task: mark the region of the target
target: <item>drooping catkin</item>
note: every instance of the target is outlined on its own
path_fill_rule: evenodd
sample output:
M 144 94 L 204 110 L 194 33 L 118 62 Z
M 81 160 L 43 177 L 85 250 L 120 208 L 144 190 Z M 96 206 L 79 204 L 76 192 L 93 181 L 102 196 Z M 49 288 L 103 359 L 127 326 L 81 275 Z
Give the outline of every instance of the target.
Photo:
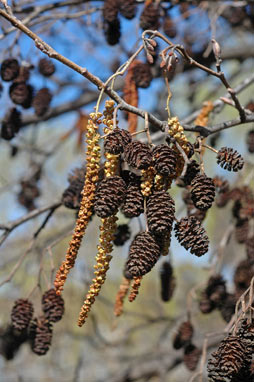
M 99 240 L 98 251 L 96 257 L 96 265 L 94 266 L 95 270 L 95 278 L 93 279 L 83 305 L 81 309 L 78 321 L 78 326 L 82 327 L 85 322 L 92 305 L 95 301 L 95 297 L 98 296 L 102 286 L 105 281 L 106 277 L 106 273 L 109 268 L 109 264 L 112 257 L 110 254 L 113 250 L 113 246 L 112 242 L 114 238 L 114 233 L 116 229 L 116 225 L 117 217 L 113 215 L 113 216 L 103 219 L 101 219 L 102 224 L 100 227 L 100 231 L 101 231 Z
M 98 180 L 100 156 L 100 151 L 99 140 L 100 136 L 97 132 L 100 123 L 101 113 L 91 113 L 88 125 L 86 139 L 87 146 L 86 157 L 86 174 L 84 186 L 82 193 L 83 194 L 82 199 L 80 204 L 80 208 L 74 232 L 67 251 L 66 258 L 57 272 L 54 284 L 56 290 L 56 294 L 60 295 L 69 272 L 74 266 L 75 262 L 81 243 L 83 237 L 91 215 L 92 215 L 92 207 L 93 205 L 96 187 L 96 183 Z
M 139 289 L 141 285 L 142 277 L 143 276 L 138 276 L 140 277 L 134 277 L 132 283 L 131 287 L 131 291 L 128 300 L 130 301 L 128 302 L 133 302 L 136 298 L 139 292 Z
M 98 250 L 96 257 L 96 263 L 94 266 L 95 271 L 94 273 L 95 277 L 93 279 L 83 305 L 81 309 L 78 321 L 78 326 L 82 327 L 85 322 L 92 305 L 95 301 L 95 297 L 99 294 L 102 286 L 106 279 L 106 274 L 109 268 L 109 263 L 112 258 L 111 254 L 113 247 L 114 234 L 117 228 L 116 221 L 119 219 L 116 217 L 117 209 L 111 216 L 101 219 L 99 245 L 97 246 Z M 114 155 L 106 152 L 105 155 L 106 160 L 104 164 L 105 174 L 106 178 L 114 177 L 118 166 L 118 159 L 119 155 Z M 103 123 L 105 124 L 104 133 L 108 133 L 113 130 L 113 122 L 114 102 L 110 100 L 105 102 L 105 107 Z
M 119 288 L 118 293 L 117 293 L 115 302 L 114 311 L 115 316 L 120 316 L 123 312 L 123 308 L 124 300 L 129 290 L 131 280 L 124 277 Z

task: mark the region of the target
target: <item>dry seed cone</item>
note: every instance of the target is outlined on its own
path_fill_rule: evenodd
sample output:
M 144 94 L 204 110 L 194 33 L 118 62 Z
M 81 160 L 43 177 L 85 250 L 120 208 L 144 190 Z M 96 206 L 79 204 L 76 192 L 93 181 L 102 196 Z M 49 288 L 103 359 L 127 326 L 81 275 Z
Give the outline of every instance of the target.
M 83 196 L 80 204 L 80 208 L 74 232 L 68 248 L 65 260 L 60 267 L 56 275 L 55 282 L 56 293 L 60 294 L 63 289 L 64 284 L 68 274 L 74 265 L 86 228 L 91 217 L 95 194 L 96 184 L 98 180 L 100 156 L 99 135 L 97 131 L 101 114 L 91 113 L 88 123 L 88 127 L 86 139 L 87 145 L 87 153 L 86 173 L 85 182 L 83 190 Z
M 204 175 L 197 175 L 192 181 L 190 185 L 191 185 L 191 196 L 195 206 L 199 209 L 204 211 L 210 208 L 211 207 L 215 197 L 215 187 L 212 179 L 203 174 Z
M 140 177 L 134 174 L 134 173 L 130 173 L 130 178 L 127 189 L 126 194 L 125 200 L 121 210 L 126 217 L 130 218 L 139 216 L 140 214 L 144 212 L 144 198 L 141 191 L 141 182 Z
M 184 321 L 186 322 L 182 322 L 179 327 L 178 330 L 173 339 L 173 348 L 177 350 L 189 344 L 193 336 L 194 330 L 192 325 L 190 321 Z
M 127 0 L 129 1 L 123 0 L 118 0 L 119 8 L 119 10 L 122 16 L 129 20 L 133 19 L 135 17 L 137 9 L 136 2 L 135 0 Z
M 146 169 L 151 165 L 152 161 L 152 154 L 149 145 L 146 144 L 139 141 L 134 141 L 125 147 L 124 152 L 124 157 L 127 163 L 131 166 L 137 169 Z
M 19 74 L 19 72 L 20 68 L 17 59 L 13 58 L 8 58 L 3 61 L 1 65 L 1 77 L 3 81 L 13 81 Z
M 99 185 L 96 191 L 94 208 L 95 212 L 98 216 L 102 218 L 106 218 L 115 214 L 118 210 L 123 202 L 124 202 L 126 190 L 126 185 L 122 178 L 118 176 L 111 176 L 104 179 Z
M 52 95 L 49 89 L 47 88 L 43 88 L 38 91 L 33 99 L 33 104 L 32 102 L 35 112 L 35 114 L 40 117 L 44 115 L 45 115 L 49 108 L 51 100 L 52 100 Z
M 160 255 L 160 250 L 159 246 L 156 242 L 152 235 L 147 232 L 142 232 L 137 235 L 132 242 L 130 247 L 129 254 L 126 264 L 126 270 L 132 278 L 142 276 L 150 271 L 157 261 Z
M 144 30 L 148 29 L 155 30 L 159 28 L 159 24 L 160 22 L 159 20 L 160 16 L 159 9 L 158 5 L 150 1 L 147 1 L 145 5 L 140 17 L 140 27 Z
M 50 77 L 55 71 L 55 66 L 52 60 L 51 60 L 47 58 L 43 58 L 39 60 L 38 67 L 40 74 L 41 74 L 46 77 Z
M 55 289 L 52 288 L 45 292 L 42 297 L 42 308 L 45 316 L 48 321 L 54 323 L 60 321 L 64 313 L 64 301 L 62 297 L 57 295 Z
M 33 305 L 29 300 L 25 299 L 20 299 L 16 300 L 12 309 L 11 315 L 11 319 L 13 328 L 18 330 L 21 331 L 27 328 L 33 315 L 34 310 Z
M 239 372 L 244 364 L 246 356 L 247 350 L 244 341 L 237 336 L 227 336 L 221 343 L 217 351 L 212 353 L 212 357 L 208 361 L 208 380 L 212 382 L 223 381 L 226 379 L 235 377 Z
M 224 169 L 229 171 L 233 170 L 234 172 L 238 171 L 242 169 L 244 164 L 244 160 L 240 154 L 235 150 L 233 148 L 223 147 L 218 151 L 217 156 L 217 163 Z
M 132 138 L 130 133 L 126 130 L 122 130 L 118 128 L 116 128 L 108 135 L 106 137 L 104 141 L 104 151 L 114 155 L 117 155 L 123 152 L 125 146 L 131 142 Z
M 180 244 L 186 249 L 190 249 L 191 253 L 199 257 L 203 255 L 208 251 L 208 247 L 209 243 L 207 235 L 204 229 L 199 222 L 194 216 L 191 216 L 187 218 L 182 218 L 175 226 L 175 234 Z
M 29 333 L 31 340 L 31 347 L 32 351 L 38 355 L 45 355 L 48 351 L 51 344 L 52 338 L 52 327 L 49 321 L 43 316 L 41 316 L 41 317 L 33 319 L 33 320 L 30 325 L 29 332 Z
M 132 68 L 133 74 L 133 78 L 137 87 L 140 88 L 147 88 L 149 87 L 153 77 L 152 78 L 152 74 L 151 69 L 149 64 L 136 60 L 135 63 Z
M 184 350 L 184 354 L 183 361 L 185 365 L 188 370 L 192 371 L 196 370 L 201 354 L 201 352 L 199 348 L 192 344 L 190 344 L 186 346 Z
M 162 265 L 160 271 L 161 292 L 161 297 L 164 302 L 170 301 L 174 292 L 175 287 L 176 285 L 175 278 L 173 274 L 173 270 L 172 266 L 169 262 L 165 261 Z
M 176 166 L 177 158 L 175 151 L 171 149 L 168 145 L 162 144 L 160 144 L 153 149 L 154 167 L 156 171 L 156 173 L 167 176 L 175 174 L 175 170 Z
M 147 208 L 146 212 L 147 220 L 149 231 L 157 235 L 162 235 L 168 233 L 166 232 L 171 232 L 174 219 L 175 209 L 175 205 L 174 201 L 167 192 L 163 191 L 157 191 L 150 196 L 147 201 Z

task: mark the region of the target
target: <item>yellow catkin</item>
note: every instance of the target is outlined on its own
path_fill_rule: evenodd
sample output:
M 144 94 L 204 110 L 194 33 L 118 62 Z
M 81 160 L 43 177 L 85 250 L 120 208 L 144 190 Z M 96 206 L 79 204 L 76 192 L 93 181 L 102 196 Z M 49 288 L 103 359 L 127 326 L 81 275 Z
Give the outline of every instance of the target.
M 128 293 L 130 285 L 131 280 L 124 277 L 119 288 L 119 290 L 117 294 L 115 302 L 114 311 L 115 316 L 120 316 L 123 312 L 123 308 L 124 300 Z
M 159 191 L 165 189 L 165 177 L 164 179 L 163 175 L 157 174 L 156 176 L 155 174 L 154 182 L 154 186 L 156 191 Z
M 100 136 L 98 133 L 98 128 L 101 121 L 99 120 L 103 115 L 100 113 L 91 113 L 87 128 L 86 141 L 87 148 L 86 155 L 86 174 L 84 186 L 82 192 L 82 198 L 74 232 L 67 251 L 65 259 L 57 272 L 54 283 L 56 291 L 56 294 L 60 295 L 68 274 L 73 267 L 87 226 L 91 216 L 96 187 L 96 182 L 98 181 L 98 177 L 100 164 L 100 149 L 99 142 Z
M 114 234 L 116 230 L 116 225 L 117 217 L 114 215 L 101 220 L 99 243 L 96 258 L 95 273 L 94 271 L 95 278 L 93 279 L 80 313 L 78 323 L 80 327 L 84 324 L 92 305 L 95 301 L 95 297 L 99 294 L 102 286 L 106 279 L 106 274 L 109 268 L 109 264 L 112 256 L 110 255 L 113 249 L 113 244 Z M 103 131 L 106 134 L 113 130 L 113 122 L 114 102 L 110 100 L 105 102 L 105 109 L 103 113 L 104 117 L 103 122 L 105 126 Z M 105 176 L 107 177 L 115 175 L 118 165 L 118 156 L 107 153 L 105 155 L 106 160 L 104 164 L 104 168 Z
M 117 216 L 111 216 L 105 219 L 101 219 L 100 234 L 98 249 L 96 257 L 96 265 L 94 266 L 95 270 L 94 274 L 95 278 L 93 279 L 83 305 L 81 309 L 78 321 L 78 326 L 82 327 L 85 322 L 92 305 L 95 301 L 95 297 L 98 296 L 102 286 L 106 279 L 106 274 L 109 268 L 109 264 L 112 257 L 110 254 L 113 250 L 113 246 L 112 242 L 114 238 L 114 233 L 116 229 Z
M 151 165 L 148 169 L 142 170 L 141 171 L 141 193 L 142 193 L 144 197 L 148 197 L 151 194 L 154 180 L 155 172 L 154 168 Z
M 130 301 L 128 302 L 133 302 L 136 298 L 139 292 L 140 284 L 141 286 L 142 276 L 138 277 L 134 277 L 131 287 L 131 291 L 128 299 Z
M 174 117 L 168 120 L 169 130 L 169 135 L 176 140 L 176 141 L 181 147 L 187 156 L 190 150 L 190 146 L 187 137 L 185 136 L 183 127 L 180 124 L 178 117 Z M 173 180 L 174 180 L 181 175 L 183 170 L 185 161 L 181 153 L 178 149 L 176 145 L 173 142 L 172 148 L 175 152 L 177 157 L 176 171 L 173 177 L 170 178 L 169 183 L 171 184 Z

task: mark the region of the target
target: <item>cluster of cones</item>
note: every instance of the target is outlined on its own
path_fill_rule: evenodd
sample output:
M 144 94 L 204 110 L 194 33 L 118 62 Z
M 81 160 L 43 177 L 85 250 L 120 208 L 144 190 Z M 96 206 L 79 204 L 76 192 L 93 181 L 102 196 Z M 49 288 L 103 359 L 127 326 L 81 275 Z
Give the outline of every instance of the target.
M 43 314 L 33 318 L 34 310 L 32 302 L 27 299 L 19 299 L 15 301 L 11 314 L 11 323 L 0 335 L 0 353 L 8 360 L 13 358 L 23 343 L 28 342 L 30 345 L 33 352 L 38 355 L 45 355 L 49 349 L 51 344 L 53 331 L 52 328 L 52 324 L 58 322 L 62 317 L 64 313 L 64 301 L 61 296 L 57 296 L 54 289 L 50 289 L 44 293 L 42 297 L 42 308 Z
M 29 82 L 31 71 L 34 67 L 31 65 L 20 64 L 16 58 L 11 57 L 4 60 L 1 64 L 1 77 L 4 82 L 10 82 L 11 84 L 9 88 L 9 96 L 11 100 L 15 105 L 15 107 L 10 108 L 6 113 L 3 119 L 1 129 L 1 137 L 6 140 L 11 140 L 19 131 L 22 125 L 21 111 L 16 107 L 20 107 L 24 109 L 34 108 L 35 114 L 39 117 L 43 117 L 48 111 L 52 98 L 52 94 L 48 87 L 43 87 L 36 92 L 33 86 Z M 52 61 L 46 58 L 41 58 L 38 63 L 38 70 L 41 75 L 47 78 L 51 76 L 55 71 L 55 66 Z

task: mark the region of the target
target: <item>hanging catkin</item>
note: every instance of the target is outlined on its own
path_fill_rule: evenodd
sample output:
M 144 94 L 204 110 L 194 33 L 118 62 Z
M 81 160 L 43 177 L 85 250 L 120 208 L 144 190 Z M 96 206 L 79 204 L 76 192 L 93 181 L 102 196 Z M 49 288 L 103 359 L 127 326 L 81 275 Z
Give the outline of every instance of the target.
M 67 251 L 66 258 L 63 262 L 58 271 L 54 283 L 57 295 L 61 293 L 68 274 L 74 266 L 75 262 L 81 243 L 83 237 L 91 215 L 92 215 L 92 208 L 94 200 L 96 185 L 98 179 L 100 156 L 100 151 L 99 140 L 100 136 L 97 132 L 100 123 L 99 118 L 103 115 L 100 113 L 91 113 L 89 119 L 86 139 L 87 147 L 87 160 L 86 169 L 87 169 L 83 191 L 83 196 L 80 204 L 80 208 L 74 232 Z

